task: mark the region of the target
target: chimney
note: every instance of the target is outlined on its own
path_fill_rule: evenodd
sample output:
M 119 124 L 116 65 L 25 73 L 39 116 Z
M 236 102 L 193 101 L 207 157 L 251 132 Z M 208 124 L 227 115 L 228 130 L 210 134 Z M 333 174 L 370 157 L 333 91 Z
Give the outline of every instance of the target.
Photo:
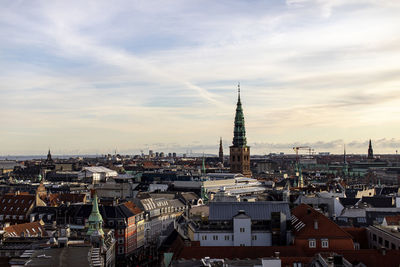
M 316 220 L 314 220 L 314 229 L 317 230 L 318 230 L 318 221 Z

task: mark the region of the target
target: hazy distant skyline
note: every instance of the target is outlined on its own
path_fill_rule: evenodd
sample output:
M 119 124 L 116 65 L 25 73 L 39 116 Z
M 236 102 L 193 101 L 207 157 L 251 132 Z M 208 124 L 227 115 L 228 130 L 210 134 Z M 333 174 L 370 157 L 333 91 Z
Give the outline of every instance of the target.
M 237 84 L 240 80 L 248 143 L 254 154 L 277 152 L 292 152 L 293 145 L 311 145 L 317 152 L 328 151 L 341 154 L 345 142 L 348 153 L 366 153 L 368 140 L 373 139 L 374 153 L 394 153 L 400 146 L 400 18 L 400 1 L 377 0 L 193 1 L 29 1 L 0 0 L 0 155 L 46 154 L 48 147 L 56 154 L 103 154 L 116 152 L 137 154 L 142 151 L 184 152 L 189 148 L 196 152 L 217 153 L 219 137 L 223 137 L 225 153 L 232 140 Z

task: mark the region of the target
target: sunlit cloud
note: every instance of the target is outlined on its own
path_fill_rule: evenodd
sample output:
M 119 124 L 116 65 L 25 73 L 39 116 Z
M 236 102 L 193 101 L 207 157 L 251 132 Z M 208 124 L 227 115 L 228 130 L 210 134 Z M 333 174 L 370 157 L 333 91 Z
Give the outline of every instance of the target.
M 162 1 L 117 1 L 112 4 L 107 1 L 32 2 L 28 1 L 6 1 L 0 8 L 0 113 L 1 154 L 41 153 L 51 147 L 61 153 L 109 153 L 117 149 L 131 153 L 150 148 L 151 144 L 169 144 L 166 148 L 176 151 L 190 149 L 212 152 L 215 141 L 222 135 L 227 148 L 232 139 L 237 81 L 241 82 L 248 139 L 254 153 L 265 153 L 265 144 L 283 144 L 268 147 L 271 153 L 296 143 L 314 144 L 321 142 L 365 143 L 370 137 L 374 140 L 396 140 L 399 131 L 400 77 L 400 18 L 398 1 L 356 0 L 288 0 L 284 1 L 238 1 L 233 2 L 197 1 L 172 1 L 167 5 Z M 376 146 L 383 153 L 391 153 L 397 142 L 377 141 Z M 325 146 L 320 147 L 341 154 L 340 145 Z M 365 153 L 364 148 L 354 145 L 354 153 Z

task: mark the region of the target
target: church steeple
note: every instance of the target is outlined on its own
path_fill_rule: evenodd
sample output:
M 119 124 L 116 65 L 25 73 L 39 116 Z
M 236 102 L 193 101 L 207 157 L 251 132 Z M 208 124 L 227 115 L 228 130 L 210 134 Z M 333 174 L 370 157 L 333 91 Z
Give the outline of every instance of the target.
M 236 147 L 245 147 L 247 144 L 245 126 L 243 111 L 240 96 L 240 82 L 238 85 L 238 98 L 235 117 L 234 128 L 234 132 L 233 145 Z
M 250 149 L 247 145 L 245 126 L 243 111 L 240 96 L 240 84 L 238 84 L 238 97 L 235 117 L 234 126 L 234 131 L 233 144 L 230 148 L 230 161 L 229 159 L 230 167 L 230 173 L 240 173 L 246 176 L 251 176 L 250 165 Z
M 370 138 L 369 142 L 368 155 L 368 159 L 372 159 L 374 158 L 373 154 L 372 143 Z
M 48 152 L 46 162 L 49 163 L 53 162 L 50 150 L 49 148 Z
M 97 194 L 95 191 L 92 203 L 92 210 L 90 215 L 88 219 L 89 227 L 88 232 L 87 230 L 87 235 L 91 236 L 93 234 L 97 232 L 102 235 L 104 235 L 104 233 L 102 227 L 103 220 L 101 215 L 99 211 Z
M 223 152 L 222 137 L 220 137 L 219 152 L 219 161 L 222 163 L 224 163 Z

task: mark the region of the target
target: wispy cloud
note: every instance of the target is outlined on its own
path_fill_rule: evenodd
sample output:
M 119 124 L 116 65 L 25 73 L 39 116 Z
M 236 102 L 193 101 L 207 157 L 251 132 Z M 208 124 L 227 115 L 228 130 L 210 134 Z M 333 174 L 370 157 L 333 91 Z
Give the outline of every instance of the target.
M 359 0 L 322 0 L 252 1 L 219 2 L 211 1 L 172 1 L 167 5 L 162 1 L 121 1 L 112 4 L 107 1 L 79 1 L 55 2 L 5 1 L 0 8 L 0 95 L 0 123 L 7 126 L 0 129 L 2 153 L 15 153 L 19 151 L 44 151 L 50 146 L 63 151 L 71 150 L 107 152 L 116 148 L 136 149 L 157 142 L 167 144 L 191 144 L 195 139 L 205 146 L 220 136 L 231 140 L 236 96 L 236 82 L 241 81 L 244 107 L 249 142 L 254 144 L 271 143 L 312 143 L 316 140 L 391 140 L 399 131 L 400 60 L 399 17 L 400 5 L 393 1 Z M 393 150 L 382 144 L 382 149 Z

